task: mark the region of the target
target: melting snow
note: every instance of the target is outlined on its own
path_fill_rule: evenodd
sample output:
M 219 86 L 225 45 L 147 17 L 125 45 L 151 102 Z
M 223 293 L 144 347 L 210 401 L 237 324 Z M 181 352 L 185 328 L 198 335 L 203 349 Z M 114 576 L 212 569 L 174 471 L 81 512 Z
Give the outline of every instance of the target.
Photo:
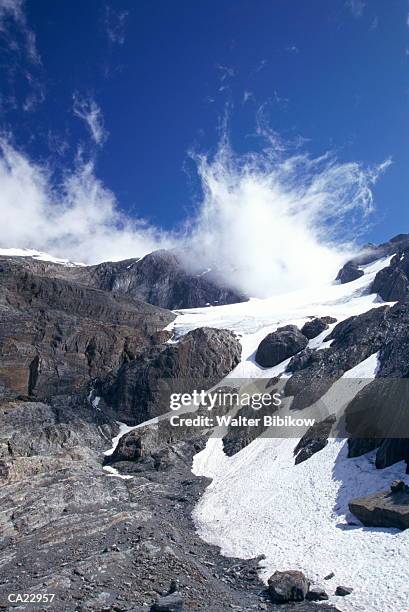
M 223 555 L 247 558 L 265 553 L 266 558 L 262 576 L 265 580 L 277 569 L 301 569 L 316 583 L 321 584 L 331 596 L 331 601 L 341 610 L 358 612 L 409 612 L 407 597 L 407 569 L 409 562 L 409 531 L 362 527 L 357 522 L 349 525 L 348 502 L 352 498 L 388 488 L 394 478 L 404 478 L 405 464 L 400 463 L 383 470 L 375 470 L 374 453 L 348 460 L 346 440 L 330 439 L 328 445 L 310 459 L 295 466 L 293 452 L 297 439 L 259 438 L 231 458 L 224 455 L 221 438 L 211 438 L 204 450 L 194 457 L 193 472 L 213 479 L 194 511 L 194 517 L 200 537 L 221 547 Z M 364 275 L 350 284 L 333 283 L 320 289 L 299 291 L 265 300 L 254 299 L 240 304 L 181 311 L 172 326 L 176 339 L 192 329 L 203 326 L 231 329 L 239 336 L 243 349 L 241 362 L 230 375 L 234 378 L 269 377 L 283 372 L 288 362 L 269 369 L 260 368 L 254 361 L 255 350 L 266 334 L 285 324 L 303 325 L 311 316 L 334 316 L 338 321 L 383 305 L 379 297 L 369 292 L 376 272 L 389 264 L 391 256 L 364 267 Z M 353 379 L 372 379 L 378 367 L 378 356 L 376 352 L 343 376 L 351 379 L 351 394 L 356 393 L 356 384 L 365 384 L 369 381 L 357 381 L 353 388 Z M 346 598 L 332 596 L 338 584 L 354 586 L 354 592 Z M 324 341 L 330 329 L 308 343 L 311 348 L 324 349 L 331 343 Z M 332 571 L 336 574 L 332 580 L 323 582 L 323 577 Z M 328 393 L 335 393 L 336 383 Z

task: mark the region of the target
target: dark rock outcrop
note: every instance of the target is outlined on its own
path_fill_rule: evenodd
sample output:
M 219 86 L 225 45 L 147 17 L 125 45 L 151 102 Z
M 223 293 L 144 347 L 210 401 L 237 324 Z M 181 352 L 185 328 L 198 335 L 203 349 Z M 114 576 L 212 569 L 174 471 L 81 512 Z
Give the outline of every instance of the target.
M 399 252 L 393 257 L 389 266 L 380 270 L 376 275 L 371 289 L 373 293 L 378 293 L 383 300 L 388 301 L 400 301 L 406 299 L 409 295 L 409 248 Z
M 380 258 L 392 255 L 409 247 L 409 234 L 399 234 L 388 241 L 379 245 L 369 244 L 365 245 L 361 250 L 354 258 L 347 262 L 339 272 L 336 279 L 342 282 L 351 282 L 346 280 L 342 281 L 340 277 L 345 275 L 345 279 L 351 276 L 350 280 L 355 280 L 355 278 L 351 278 L 358 272 L 359 276 L 362 276 L 363 271 L 359 270 L 359 266 L 367 265 Z
M 339 280 L 343 284 L 351 282 L 359 278 L 364 275 L 364 271 L 360 269 L 357 265 L 352 262 L 348 262 L 341 268 L 335 280 Z
M 279 386 L 268 391 L 272 399 L 271 404 L 256 408 L 252 405 L 241 407 L 234 416 L 238 418 L 249 419 L 243 425 L 237 426 L 230 426 L 223 438 L 223 447 L 224 453 L 228 456 L 232 456 L 250 444 L 254 440 L 260 436 L 268 427 L 264 421 L 264 417 L 273 415 L 278 409 L 279 404 L 274 401 L 274 394 L 278 399 L 280 395 Z M 251 418 L 254 422 L 255 417 L 260 421 L 256 424 L 249 424 Z
M 319 363 L 321 358 L 319 352 L 315 349 L 307 348 L 294 355 L 291 359 L 286 369 L 286 372 L 294 373 L 310 366 L 315 362 Z
M 140 259 L 131 259 L 119 262 L 108 262 L 76 271 L 77 276 L 85 283 L 97 288 L 145 301 L 151 304 L 172 310 L 176 309 L 200 307 L 211 305 L 229 304 L 238 302 L 247 301 L 247 297 L 227 286 L 223 276 L 215 271 L 200 268 L 196 269 L 192 267 L 192 261 L 188 267 L 186 254 L 173 250 L 160 250 L 149 254 Z
M 308 591 L 309 586 L 309 582 L 302 572 L 294 570 L 290 570 L 286 571 L 276 571 L 268 580 L 268 590 L 273 603 L 281 604 L 291 602 L 299 602 L 304 600 Z
M 269 334 L 262 340 L 257 349 L 255 360 L 261 367 L 272 367 L 294 355 L 306 347 L 308 343 L 308 340 L 295 325 L 288 325 L 277 329 L 276 331 Z
M 395 528 L 403 530 L 409 528 L 409 487 L 401 481 L 393 483 L 390 490 L 385 492 L 374 493 L 364 497 L 354 499 L 349 502 L 349 510 L 366 526 L 390 528 Z
M 329 316 L 323 317 L 316 317 L 309 321 L 305 323 L 301 329 L 301 333 L 309 339 L 312 339 L 316 337 L 324 331 L 329 328 L 329 324 L 335 323 L 336 319 Z
M 140 258 L 129 259 L 117 262 L 106 262 L 92 266 L 67 266 L 51 262 L 39 261 L 29 257 L 8 257 L 0 256 L 0 262 L 7 262 L 19 266 L 29 273 L 44 277 L 63 280 L 149 303 L 169 310 L 226 304 L 247 301 L 247 297 L 227 285 L 225 279 L 227 275 L 214 270 L 192 267 L 188 254 L 174 250 L 159 250 Z
M 296 465 L 310 458 L 312 455 L 321 450 L 328 444 L 328 438 L 331 432 L 333 426 L 336 421 L 335 415 L 330 415 L 322 421 L 316 423 L 311 427 L 308 430 L 299 441 L 294 450 L 295 460 Z
M 169 399 L 171 393 L 188 393 L 194 390 L 208 389 L 225 377 L 240 361 L 241 345 L 232 332 L 213 328 L 199 328 L 188 333 L 175 344 L 149 348 L 130 362 L 123 365 L 116 376 L 110 377 L 101 384 L 100 392 L 121 420 L 131 424 L 137 424 L 169 411 L 170 407 Z
M 337 324 L 330 334 L 325 339 L 333 341 L 327 349 L 300 354 L 300 362 L 295 359 L 293 365 L 289 364 L 289 368 L 296 368 L 293 375 L 288 381 L 285 388 L 286 395 L 295 396 L 293 408 L 300 409 L 312 404 L 322 397 L 334 382 L 340 378 L 345 372 L 353 368 L 382 347 L 389 334 L 393 333 L 398 317 L 393 320 L 393 313 L 389 313 L 388 306 L 373 309 L 361 315 L 349 318 Z M 400 317 L 401 321 L 406 320 L 409 315 L 409 311 Z
M 335 593 L 336 596 L 341 596 L 343 597 L 348 595 L 352 593 L 353 592 L 353 588 L 339 585 L 340 586 L 337 586 Z

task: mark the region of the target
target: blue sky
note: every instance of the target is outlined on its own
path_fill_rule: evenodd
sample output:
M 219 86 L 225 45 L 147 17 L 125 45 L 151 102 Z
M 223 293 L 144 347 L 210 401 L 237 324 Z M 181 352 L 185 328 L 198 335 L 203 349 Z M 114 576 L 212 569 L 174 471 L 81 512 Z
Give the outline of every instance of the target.
M 256 130 L 259 117 L 284 139 L 293 142 L 305 139 L 304 146 L 313 156 L 333 149 L 341 162 L 357 161 L 368 167 L 392 157 L 393 163 L 374 187 L 376 210 L 364 239 L 378 242 L 408 230 L 409 166 L 409 3 L 405 0 L 177 0 L 102 1 L 0 0 L 1 69 L 1 129 L 17 148 L 37 163 L 46 164 L 56 183 L 80 157 L 94 159 L 96 176 L 115 194 L 122 211 L 143 217 L 154 225 L 168 229 L 185 220 L 198 197 L 199 183 L 189 150 L 212 151 L 218 143 L 221 123 L 228 107 L 228 130 L 232 144 L 237 153 L 255 151 L 262 146 Z

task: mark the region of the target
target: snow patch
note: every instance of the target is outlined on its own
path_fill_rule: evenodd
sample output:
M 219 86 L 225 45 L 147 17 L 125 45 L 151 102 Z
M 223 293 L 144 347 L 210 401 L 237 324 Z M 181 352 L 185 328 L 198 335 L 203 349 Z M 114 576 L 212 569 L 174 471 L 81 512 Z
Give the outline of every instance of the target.
M 107 474 L 108 476 L 115 477 L 126 480 L 134 478 L 130 475 L 124 475 L 119 473 L 117 469 L 111 466 L 104 466 L 103 469 Z
M 14 248 L 0 248 L 0 256 L 11 257 L 30 257 L 34 259 L 63 265 L 69 267 L 81 266 L 85 266 L 87 264 L 72 262 L 66 259 L 57 258 L 50 254 L 35 250 L 23 248 L 24 249 Z

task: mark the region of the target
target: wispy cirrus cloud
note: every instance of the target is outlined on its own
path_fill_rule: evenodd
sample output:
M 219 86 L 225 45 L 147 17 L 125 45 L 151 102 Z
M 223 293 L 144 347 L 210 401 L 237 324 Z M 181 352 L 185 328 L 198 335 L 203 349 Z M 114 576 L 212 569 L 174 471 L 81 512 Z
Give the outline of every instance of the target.
M 243 94 L 243 104 L 246 104 L 248 101 L 253 100 L 254 102 L 254 96 L 253 92 L 246 90 L 245 90 Z
M 30 62 L 34 64 L 41 64 L 41 58 L 37 49 L 35 33 L 31 29 L 28 24 L 25 12 L 25 0 L 0 0 L 0 33 L 4 39 L 6 39 L 11 46 L 13 50 L 18 50 L 20 46 L 15 37 L 11 37 L 9 29 L 12 22 L 15 24 L 21 32 L 24 43 L 25 52 Z
M 106 35 L 111 43 L 116 44 L 123 45 L 125 41 L 125 36 L 126 26 L 129 14 L 128 11 L 118 11 L 107 5 L 105 8 L 105 14 L 104 23 Z
M 25 0 L 0 0 L 0 49 L 6 60 L 1 67 L 7 75 L 7 79 L 2 89 L 2 108 L 3 112 L 20 108 L 25 112 L 31 112 L 44 102 L 46 91 L 44 80 L 44 71 L 40 54 L 37 47 L 36 37 L 28 22 L 25 11 Z
M 103 115 L 101 109 L 92 97 L 81 97 L 77 92 L 73 94 L 73 109 L 74 115 L 84 121 L 94 142 L 99 146 L 102 146 L 108 137 L 108 131 L 105 129 Z
M 345 5 L 351 12 L 354 17 L 357 18 L 363 17 L 362 16 L 366 6 L 366 3 L 362 0 L 346 0 Z
M 30 244 L 31 248 L 64 255 L 73 261 L 88 262 L 114 260 L 143 255 L 157 248 L 170 246 L 171 240 L 169 234 L 165 236 L 159 229 L 151 226 L 141 218 L 130 218 L 121 212 L 114 194 L 96 177 L 94 163 L 79 156 L 73 168 L 66 167 L 62 182 L 58 184 L 53 183 L 51 168 L 38 164 L 17 149 L 5 138 L 0 136 L 0 213 L 3 222 L 0 228 L 0 246 L 23 248 Z

